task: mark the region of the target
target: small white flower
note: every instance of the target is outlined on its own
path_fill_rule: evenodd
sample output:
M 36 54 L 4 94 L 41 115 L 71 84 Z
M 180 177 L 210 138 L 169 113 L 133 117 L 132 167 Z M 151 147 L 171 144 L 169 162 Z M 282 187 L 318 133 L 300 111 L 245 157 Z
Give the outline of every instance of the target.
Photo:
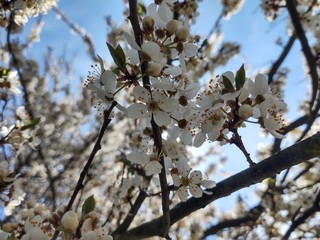
M 154 154 L 149 155 L 145 153 L 139 152 L 133 152 L 129 154 L 128 153 L 127 158 L 130 162 L 144 166 L 146 173 L 147 176 L 150 176 L 154 174 L 158 174 L 160 173 L 162 169 L 162 165 L 160 163 L 160 158 L 158 155 Z

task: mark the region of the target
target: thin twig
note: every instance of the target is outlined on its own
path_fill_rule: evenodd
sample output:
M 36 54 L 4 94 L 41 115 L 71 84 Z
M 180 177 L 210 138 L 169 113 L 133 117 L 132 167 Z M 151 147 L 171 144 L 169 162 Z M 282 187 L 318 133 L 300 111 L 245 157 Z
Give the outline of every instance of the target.
M 307 37 L 300 20 L 299 14 L 297 10 L 295 5 L 296 1 L 290 0 L 286 0 L 286 7 L 288 11 L 297 36 L 301 44 L 304 55 L 308 65 L 309 71 L 310 76 L 312 80 L 312 95 L 310 101 L 310 116 L 305 129 L 299 139 L 299 142 L 304 137 L 311 128 L 312 125 L 315 120 L 318 113 L 320 109 L 319 82 L 319 75 L 318 77 L 316 58 L 313 54 L 310 47 Z
M 269 69 L 268 80 L 268 84 L 270 84 L 273 82 L 273 78 L 275 74 L 280 67 L 283 62 L 287 56 L 294 43 L 296 39 L 296 35 L 294 34 L 293 34 L 288 41 L 279 57 L 273 64 L 270 70 Z
M 83 187 L 83 183 L 86 177 L 92 163 L 96 154 L 101 148 L 101 142 L 103 135 L 111 121 L 110 116 L 114 107 L 117 105 L 117 101 L 113 101 L 109 109 L 105 111 L 104 112 L 104 121 L 100 130 L 97 140 L 89 157 L 81 173 L 80 174 L 79 178 L 73 193 L 66 208 L 65 207 L 65 212 L 69 211 L 71 208 L 78 194 L 81 190 Z M 51 240 L 55 240 L 58 236 L 59 232 L 57 230 Z

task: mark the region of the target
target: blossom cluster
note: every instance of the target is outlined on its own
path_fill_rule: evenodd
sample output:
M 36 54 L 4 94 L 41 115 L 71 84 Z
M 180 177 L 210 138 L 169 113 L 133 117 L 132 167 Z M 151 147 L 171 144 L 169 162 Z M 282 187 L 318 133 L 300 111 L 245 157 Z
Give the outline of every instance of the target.
M 24 224 L 8 223 L 3 225 L 2 230 L 0 230 L 0 239 L 11 239 L 12 236 L 19 236 L 21 240 L 35 239 L 48 240 L 52 238 L 55 231 L 61 231 L 63 239 L 75 239 L 72 237 L 78 235 L 77 231 L 81 233 L 81 237 L 76 239 L 87 240 L 113 240 L 112 236 L 108 234 L 109 232 L 108 227 L 101 227 L 99 223 L 99 215 L 96 211 L 91 211 L 87 213 L 78 214 L 77 212 L 71 211 L 65 212 L 61 209 L 56 212 L 49 214 L 45 214 L 38 210 L 33 211 L 38 214 L 30 213 L 25 215 L 26 219 Z M 42 211 L 47 212 L 49 211 L 41 207 Z
M 283 138 L 281 131 L 283 124 L 281 113 L 287 106 L 281 98 L 269 87 L 266 77 L 260 73 L 252 79 L 247 77 L 243 66 L 235 73 L 228 71 L 210 81 L 207 89 L 201 89 L 198 81 L 191 78 L 188 63 L 198 57 L 198 37 L 191 35 L 188 21 L 173 19 L 173 10 L 176 0 L 168 0 L 149 4 L 145 15 L 142 20 L 141 27 L 144 41 L 139 44 L 131 33 L 123 32 L 125 40 L 129 47 L 127 54 L 120 45 L 115 48 L 108 44 L 109 51 L 115 62 L 116 68 L 109 70 L 105 69 L 102 59 L 100 59 L 100 66 L 96 65 L 93 72 L 89 73 L 87 80 L 85 84 L 93 93 L 93 101 L 100 111 L 108 109 L 113 101 L 118 100 L 117 107 L 129 118 L 136 119 L 140 123 L 150 127 L 151 119 L 166 132 L 167 140 L 180 141 L 183 145 L 199 147 L 206 141 L 218 141 L 222 144 L 233 143 L 233 134 L 239 127 L 245 127 L 247 122 L 258 124 L 277 138 Z M 201 197 L 203 192 L 201 186 L 210 188 L 214 186 L 214 182 L 203 181 L 201 172 L 192 170 L 186 157 L 174 159 L 166 166 L 160 163 L 162 158 L 166 159 L 170 157 L 163 153 L 159 154 L 156 150 L 135 149 L 127 155 L 127 159 L 133 164 L 137 164 L 143 168 L 147 176 L 159 174 L 163 168 L 172 168 L 166 173 L 171 176 L 178 195 L 181 200 L 186 201 L 188 194 L 188 189 L 194 197 Z M 118 97 L 125 88 L 131 95 L 132 102 L 127 105 Z
M 20 26 L 21 26 L 27 23 L 29 18 L 37 16 L 40 14 L 45 14 L 53 7 L 57 5 L 58 0 L 17 0 L 13 1 L 5 0 L 0 2 L 0 26 L 5 27 L 7 26 L 10 20 L 8 16 L 7 17 L 7 12 L 13 12 L 13 19 L 16 24 Z

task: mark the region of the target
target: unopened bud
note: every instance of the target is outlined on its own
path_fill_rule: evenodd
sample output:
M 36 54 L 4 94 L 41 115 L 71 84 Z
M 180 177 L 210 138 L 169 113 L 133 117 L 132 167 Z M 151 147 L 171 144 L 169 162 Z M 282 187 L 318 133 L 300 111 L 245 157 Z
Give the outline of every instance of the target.
M 162 65 L 158 63 L 150 62 L 149 61 L 148 66 L 146 70 L 146 74 L 154 77 L 160 76 L 159 75 L 162 69 Z
M 176 20 L 172 20 L 170 21 L 166 24 L 166 28 L 168 32 L 172 35 L 174 35 L 177 30 L 181 27 L 182 23 L 180 21 Z
M 240 117 L 243 119 L 247 119 L 252 116 L 253 112 L 253 108 L 249 105 L 248 104 L 244 104 L 242 105 L 241 105 L 238 112 Z
M 152 33 L 154 29 L 154 23 L 155 23 L 153 18 L 151 16 L 148 16 L 144 17 L 142 24 L 143 22 L 143 28 L 146 33 Z
M 190 34 L 188 29 L 184 27 L 181 28 L 176 31 L 176 36 L 178 40 L 183 42 L 186 41 Z
M 79 224 L 79 218 L 77 213 L 73 211 L 67 211 L 63 216 L 61 220 L 61 223 L 65 230 L 69 231 L 70 232 L 75 233 L 77 228 Z

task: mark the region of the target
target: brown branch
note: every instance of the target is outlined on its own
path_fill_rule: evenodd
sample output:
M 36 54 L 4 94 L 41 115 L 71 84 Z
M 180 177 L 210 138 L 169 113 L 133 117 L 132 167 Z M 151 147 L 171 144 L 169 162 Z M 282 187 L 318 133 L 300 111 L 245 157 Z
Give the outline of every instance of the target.
M 264 211 L 264 207 L 260 205 L 254 207 L 247 212 L 245 216 L 234 219 L 230 219 L 222 221 L 211 227 L 206 230 L 205 231 L 202 237 L 202 239 L 211 235 L 213 235 L 222 230 L 227 228 L 234 227 L 240 227 L 244 225 L 248 225 L 249 224 L 257 221 L 257 220 L 263 212 Z
M 293 34 L 288 41 L 279 57 L 273 64 L 270 70 L 269 69 L 268 80 L 268 84 L 270 84 L 273 82 L 273 78 L 275 74 L 280 67 L 283 62 L 287 56 L 294 43 L 296 39 L 296 35 Z
M 286 7 L 288 11 L 297 36 L 301 44 L 304 55 L 308 65 L 309 71 L 310 76 L 312 80 L 312 94 L 310 102 L 310 116 L 306 128 L 299 139 L 299 142 L 304 137 L 311 128 L 312 125 L 315 120 L 318 113 L 320 109 L 319 83 L 319 75 L 318 77 L 316 58 L 313 54 L 309 45 L 309 43 L 304 30 L 302 24 L 300 20 L 299 14 L 296 8 L 294 0 L 286 0 Z
M 320 198 L 320 191 L 319 191 L 315 199 L 313 206 L 312 206 L 304 211 L 304 213 L 298 218 L 295 221 L 294 220 L 284 236 L 283 235 L 282 240 L 288 240 L 291 234 L 299 225 L 303 224 L 306 220 L 317 212 L 320 211 L 320 204 L 319 206 Z
M 163 218 L 162 231 L 161 236 L 167 238 L 170 226 L 169 201 L 169 193 L 165 170 L 164 159 L 161 155 L 162 153 L 162 143 L 161 130 L 159 126 L 155 123 L 153 115 L 151 121 L 151 125 L 153 132 L 153 137 L 154 143 L 157 149 L 162 167 L 161 173 L 159 175 L 160 184 L 161 190 Z M 142 45 L 143 37 L 139 22 L 137 8 L 137 0 L 129 0 L 129 10 L 130 14 L 128 17 L 132 26 L 135 38 L 136 43 L 140 46 Z M 148 61 L 144 61 L 141 65 L 141 72 L 143 76 L 143 86 L 151 93 L 149 78 L 149 76 L 145 74 L 148 65 Z M 144 199 L 139 202 L 142 204 Z M 143 195 L 144 198 L 147 196 Z
M 170 224 L 172 225 L 185 217 L 198 210 L 205 207 L 215 200 L 230 195 L 238 190 L 255 184 L 288 168 L 316 157 L 320 156 L 320 131 L 318 133 L 309 138 L 295 144 L 277 153 L 249 168 L 220 182 L 213 188 L 208 190 L 212 194 L 208 195 L 206 194 L 199 198 L 191 198 L 184 202 L 177 204 L 170 212 L 171 220 Z M 132 229 L 125 233 L 117 235 L 114 235 L 114 239 L 129 239 L 138 239 L 145 238 L 157 235 L 161 236 L 161 229 L 163 222 L 163 216 Z
M 101 148 L 101 141 L 104 134 L 111 120 L 109 117 L 113 109 L 117 104 L 117 103 L 118 102 L 114 101 L 108 110 L 104 112 L 104 121 L 98 136 L 97 140 L 89 157 L 86 164 L 83 169 L 79 177 L 77 184 L 69 202 L 65 210 L 65 212 L 69 211 L 71 208 L 75 200 L 77 195 L 82 188 L 83 186 L 83 182 L 89 170 L 94 158 L 96 154 Z

